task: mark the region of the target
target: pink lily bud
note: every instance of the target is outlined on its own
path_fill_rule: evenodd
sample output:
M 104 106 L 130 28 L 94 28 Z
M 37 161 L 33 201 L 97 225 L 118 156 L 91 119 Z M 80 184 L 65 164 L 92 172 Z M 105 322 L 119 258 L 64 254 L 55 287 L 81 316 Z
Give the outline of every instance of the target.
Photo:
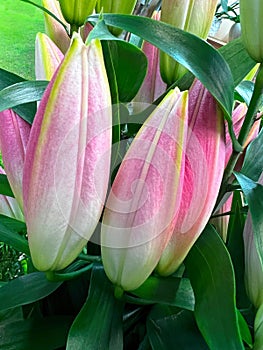
M 35 50 L 35 74 L 37 80 L 50 80 L 61 62 L 64 56 L 57 46 L 54 43 L 47 35 L 42 33 L 38 33 L 36 37 Z
M 45 12 L 44 11 L 45 29 L 47 34 L 55 44 L 56 44 L 63 54 L 65 54 L 65 53 L 69 47 L 70 43 L 70 38 L 61 24 L 47 13 Z M 42 0 L 42 5 L 48 10 L 52 13 L 66 25 L 67 25 L 67 24 L 61 12 L 60 6 L 58 1 L 56 0 Z M 69 26 L 68 25 L 68 30 L 69 30 Z
M 5 171 L 7 175 L 10 185 L 21 210 L 23 211 L 22 184 L 23 169 L 24 165 L 25 155 L 31 127 L 28 123 L 18 116 L 15 112 L 10 109 L 0 112 L 0 147 L 2 155 L 3 162 L 5 167 Z
M 23 179 L 23 189 L 25 216 L 28 230 L 29 245 L 33 262 L 36 268 L 42 271 L 60 270 L 64 268 L 74 260 L 81 251 L 93 233 L 98 223 L 103 208 L 108 184 L 110 164 L 111 134 L 111 104 L 110 91 L 103 59 L 102 49 L 99 40 L 92 41 L 89 46 L 85 45 L 79 35 L 75 34 L 72 43 L 62 63 L 49 84 L 40 103 L 33 125 L 26 155 Z
M 250 300 L 257 309 L 263 304 L 263 267 L 258 254 L 256 247 L 252 225 L 251 213 L 248 213 L 243 234 L 244 243 L 245 263 L 245 283 L 248 296 Z M 263 172 L 259 179 L 258 183 L 263 185 Z
M 208 35 L 216 9 L 218 1 L 216 0 L 162 0 L 161 21 L 172 25 L 178 28 L 199 36 L 201 38 L 206 39 Z M 161 72 L 163 80 L 169 85 L 173 83 L 187 72 L 187 69 L 182 66 L 168 55 L 161 52 L 160 61 Z
M 172 236 L 161 258 L 157 267 L 157 272 L 162 275 L 169 275 L 176 271 L 199 236 L 210 218 L 216 201 L 224 171 L 225 161 L 224 121 L 222 112 L 218 106 L 215 100 L 199 81 L 195 81 L 189 92 L 189 116 L 188 135 L 186 149 L 186 156 L 185 173 L 183 183 L 181 205 L 176 217 L 176 225 Z
M 142 85 L 139 91 L 135 97 L 133 102 L 152 104 L 158 97 L 164 93 L 166 89 L 166 85 L 163 81 L 161 77 L 159 63 L 159 50 L 153 45 L 148 42 L 144 42 L 142 46 L 142 50 L 145 54 L 147 58 L 148 62 L 148 67 L 146 76 Z M 160 16 L 158 12 L 154 12 L 153 19 L 158 20 Z
M 4 195 L 0 195 L 0 214 L 3 215 L 13 218 L 18 219 L 16 220 L 24 221 L 24 219 L 23 215 L 15 198 L 9 197 Z M 0 174 L 5 174 L 5 173 L 4 169 L 0 166 Z
M 174 214 L 178 208 L 181 197 L 180 183 L 183 177 L 184 165 L 184 155 L 187 127 L 187 111 L 188 91 L 182 92 L 176 89 L 169 93 L 146 121 L 133 141 L 120 167 L 115 179 L 105 208 L 101 233 L 102 257 L 105 271 L 109 278 L 115 285 L 124 290 L 132 290 L 137 288 L 144 282 L 154 269 L 173 231 L 174 223 Z
M 239 103 L 232 113 L 233 127 L 236 137 L 238 137 L 247 112 L 247 107 L 245 103 Z M 210 221 L 215 227 L 218 233 L 219 233 L 225 242 L 227 238 L 227 234 L 229 219 L 229 215 L 224 215 L 219 217 L 211 219 Z M 240 156 L 235 168 L 236 171 L 239 171 L 241 168 L 244 160 L 245 150 L 248 145 L 257 135 L 259 131 L 260 123 L 260 119 L 254 123 L 246 140 L 244 144 L 244 153 Z M 227 124 L 225 121 L 225 126 L 226 134 L 225 132 L 226 142 L 226 154 L 225 167 L 229 160 L 233 150 L 232 146 L 232 142 L 228 130 Z M 223 214 L 228 212 L 231 210 L 232 202 L 232 195 L 229 195 L 229 197 L 223 205 L 215 214 Z

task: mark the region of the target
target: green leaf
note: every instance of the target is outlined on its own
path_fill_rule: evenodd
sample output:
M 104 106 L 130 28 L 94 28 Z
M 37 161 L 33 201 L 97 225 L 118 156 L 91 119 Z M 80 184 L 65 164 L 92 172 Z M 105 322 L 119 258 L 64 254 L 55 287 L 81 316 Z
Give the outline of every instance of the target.
M 30 274 L 19 277 L 9 282 L 0 288 L 0 311 L 31 303 L 43 298 L 49 295 L 57 289 L 62 283 L 49 282 L 46 278 L 44 273 L 40 272 L 35 272 Z
M 235 301 L 235 281 L 233 268 L 229 254 L 223 242 L 212 226 L 208 225 L 203 232 L 190 251 L 185 261 L 187 269 L 194 292 L 196 301 L 195 308 L 195 315 L 198 326 L 210 349 L 217 350 L 227 349 L 230 350 L 239 350 L 244 349 L 241 338 L 238 322 Z
M 164 23 L 143 17 L 127 15 L 104 14 L 103 18 L 106 24 L 117 27 L 135 34 L 154 45 L 172 57 L 187 68 L 198 78 L 217 100 L 230 119 L 232 111 L 234 84 L 231 72 L 229 66 L 218 51 L 201 39 L 191 34 Z M 98 19 L 97 14 L 89 17 L 90 22 Z
M 193 312 L 185 310 L 178 310 L 156 304 L 150 313 L 147 320 L 147 332 L 150 343 L 153 350 L 168 349 L 193 350 L 204 350 L 209 349 L 201 335 L 196 324 Z
M 48 82 L 46 81 L 23 81 L 25 82 L 20 82 L 13 85 L 7 87 L 0 91 L 0 111 L 15 107 L 19 105 L 40 100 L 41 100 L 43 94 L 47 86 Z M 28 122 L 32 124 L 32 116 L 25 116 L 19 115 Z
M 249 178 L 255 181 L 257 181 L 263 171 L 263 129 L 262 129 L 257 137 L 251 142 L 247 148 L 241 172 L 243 174 Z
M 67 349 L 81 350 L 86 349 L 84 350 L 110 349 L 108 350 L 122 349 L 123 345 L 122 326 L 122 321 L 123 303 L 119 300 L 115 299 L 114 294 L 114 288 L 107 278 L 102 267 L 100 266 L 95 266 L 92 272 L 91 281 L 88 298 L 77 317 L 76 317 L 70 330 L 67 345 Z
M 253 343 L 252 338 L 248 325 L 240 311 L 238 311 L 238 320 L 241 333 L 242 338 L 245 343 L 252 349 L 253 347 Z
M 244 250 L 243 231 L 245 223 L 246 216 L 242 211 L 242 200 L 241 195 L 239 191 L 234 191 L 231 209 L 231 213 L 228 226 L 227 237 L 227 247 L 230 254 L 234 269 L 235 273 L 236 285 L 236 298 L 238 307 L 244 309 L 249 307 L 250 303 L 247 296 L 245 288 L 244 279 L 244 269 L 245 265 L 244 258 Z
M 194 310 L 194 298 L 193 291 L 190 284 L 188 279 L 184 278 L 180 278 L 173 276 L 166 277 L 154 276 L 150 276 L 139 288 L 131 292 L 131 294 L 135 295 L 141 299 L 141 301 L 146 300 L 144 301 L 155 303 L 159 303 L 171 305 L 183 308 L 190 310 Z
M 246 50 L 244 46 L 241 38 L 232 41 L 222 47 L 218 50 L 222 55 L 227 62 L 231 70 L 234 81 L 234 85 L 237 86 L 246 76 L 250 71 L 256 64 L 256 63 L 249 55 Z
M 12 247 L 17 250 L 17 251 L 22 252 L 29 256 L 30 254 L 28 243 L 28 241 L 20 234 L 26 232 L 26 227 L 25 223 L 9 217 L 2 215 L 0 215 L 0 241 Z
M 25 79 L 17 75 L 7 71 L 3 69 L 0 69 L 0 90 L 6 88 L 11 85 L 21 82 L 25 81 Z M 36 112 L 36 102 L 32 102 L 30 103 L 23 104 L 13 108 L 14 111 L 25 120 L 33 120 L 34 117 Z
M 8 180 L 6 175 L 4 174 L 0 174 L 0 194 L 2 194 L 6 196 L 13 197 L 14 197 L 14 195 L 11 188 Z
M 109 55 L 113 67 L 118 89 L 118 98 L 120 102 L 130 102 L 136 95 L 146 75 L 147 69 L 147 59 L 144 53 L 139 48 L 132 44 L 115 37 L 108 30 L 103 20 L 100 20 L 90 34 L 88 38 L 88 41 L 95 38 L 99 38 L 101 40 L 107 40 L 108 46 L 108 54 L 104 56 L 107 61 Z M 112 101 L 116 104 L 118 102 Z M 109 77 L 111 79 L 111 73 Z
M 250 81 L 242 81 L 236 88 L 235 90 L 236 96 L 237 97 L 239 101 L 244 102 L 248 105 L 249 105 L 254 89 L 254 83 Z
M 1 350 L 9 350 L 13 349 L 18 350 L 34 349 L 43 350 L 52 350 L 57 349 L 65 345 L 67 337 L 68 330 L 72 321 L 72 317 L 68 316 L 54 316 L 41 319 L 40 318 L 23 320 L 5 323 L 0 323 L 0 346 Z
M 243 191 L 247 201 L 251 215 L 252 220 L 252 224 L 255 241 L 258 253 L 262 264 L 263 264 L 263 186 L 255 182 L 241 173 L 234 172 L 235 175 Z

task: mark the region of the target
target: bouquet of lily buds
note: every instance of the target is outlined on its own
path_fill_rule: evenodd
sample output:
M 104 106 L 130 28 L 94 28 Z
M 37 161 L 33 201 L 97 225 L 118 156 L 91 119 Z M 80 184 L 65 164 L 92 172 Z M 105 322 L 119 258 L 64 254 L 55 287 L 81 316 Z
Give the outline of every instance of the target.
M 263 15 L 263 2 L 259 0 L 240 0 L 241 37 L 217 49 L 206 40 L 218 5 L 218 0 L 164 0 L 160 1 L 110 0 L 43 0 L 41 5 L 28 0 L 22 0 L 43 10 L 46 33 L 38 33 L 35 42 L 35 80 L 28 81 L 10 72 L 0 68 L 0 241 L 18 251 L 24 268 L 20 276 L 0 285 L 0 348 L 4 350 L 54 349 L 81 350 L 136 350 L 200 349 L 222 350 L 263 349 L 263 137 L 262 122 L 263 100 L 263 33 L 261 22 Z

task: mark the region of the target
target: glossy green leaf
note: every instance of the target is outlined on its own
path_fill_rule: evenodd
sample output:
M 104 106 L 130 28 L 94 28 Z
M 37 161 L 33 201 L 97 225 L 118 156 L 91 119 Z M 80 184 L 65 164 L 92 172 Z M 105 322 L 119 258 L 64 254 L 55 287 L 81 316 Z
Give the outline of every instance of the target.
M 7 196 L 14 197 L 14 195 L 11 188 L 8 180 L 6 175 L 4 174 L 0 174 L 0 194 L 6 195 Z
M 235 175 L 244 193 L 251 215 L 252 221 L 252 225 L 257 249 L 262 264 L 263 262 L 263 186 L 255 182 L 241 173 L 234 172 Z
M 60 282 L 49 282 L 46 278 L 45 274 L 41 272 L 35 272 L 30 274 L 19 277 L 9 282 L 0 288 L 0 311 L 31 303 L 43 298 L 49 295 L 57 289 L 62 283 Z
M 244 269 L 245 265 L 244 258 L 244 252 L 243 231 L 245 223 L 246 216 L 242 210 L 242 200 L 240 191 L 235 191 L 233 197 L 231 209 L 231 213 L 229 220 L 227 235 L 227 247 L 230 254 L 234 269 L 235 273 L 236 287 L 236 295 L 237 307 L 244 309 L 249 307 L 250 303 L 247 296 L 245 288 L 244 279 Z
M 25 237 L 24 237 L 20 234 L 26 232 L 26 227 L 25 223 L 22 222 L 5 216 L 4 215 L 0 215 L 0 242 L 3 242 L 17 250 L 17 251 L 25 253 L 26 255 L 30 255 L 29 246 L 28 247 L 28 242 Z
M 109 55 L 113 67 L 118 90 L 118 98 L 120 102 L 130 102 L 136 95 L 146 75 L 147 67 L 147 59 L 144 53 L 139 48 L 132 44 L 115 37 L 108 30 L 103 20 L 100 20 L 88 37 L 88 41 L 95 38 L 99 38 L 101 40 L 107 40 L 108 46 L 108 52 L 104 59 L 107 60 Z M 110 71 L 109 81 L 111 77 L 111 73 Z
M 195 295 L 195 316 L 199 328 L 210 349 L 217 350 L 227 349 L 230 350 L 239 350 L 244 349 L 240 333 L 237 316 L 235 301 L 235 281 L 233 268 L 229 254 L 222 240 L 212 226 L 208 225 L 203 232 L 190 251 L 185 261 L 186 266 Z
M 0 90 L 6 88 L 11 85 L 21 82 L 25 81 L 25 79 L 13 73 L 7 71 L 3 69 L 0 69 Z M 35 101 L 30 103 L 26 103 L 13 108 L 14 111 L 20 116 L 26 120 L 31 121 L 32 121 L 35 115 L 36 111 L 36 105 Z
M 251 142 L 247 148 L 243 164 L 241 171 L 241 173 L 245 175 L 249 178 L 255 181 L 257 181 L 263 171 L 263 129 L 262 129 L 257 137 Z
M 214 96 L 230 118 L 232 111 L 234 84 L 231 72 L 229 66 L 220 54 L 211 46 L 199 38 L 191 34 L 169 25 L 162 22 L 139 16 L 106 14 L 103 17 L 107 25 L 118 27 L 135 34 L 141 37 L 145 40 L 153 44 L 183 65 L 197 77 L 212 94 Z M 89 21 L 96 21 L 98 18 L 97 14 L 89 17 Z
M 0 346 L 1 350 L 27 350 L 31 349 L 46 350 L 53 350 L 62 347 L 66 342 L 68 330 L 72 321 L 72 317 L 68 316 L 51 316 L 53 317 L 40 318 L 23 320 L 5 323 L 0 323 Z
M 252 337 L 250 331 L 250 330 L 246 321 L 240 311 L 238 311 L 238 319 L 241 335 L 243 340 L 249 347 L 251 349 L 253 348 L 253 344 Z
M 47 86 L 48 82 L 46 81 L 23 81 L 25 82 L 20 82 L 13 85 L 7 87 L 0 91 L 0 111 L 15 107 L 19 105 L 40 100 Z M 27 116 L 29 115 L 23 116 L 21 114 L 21 117 L 30 123 L 32 123 L 32 116 Z
M 239 101 L 244 102 L 248 105 L 249 105 L 253 93 L 254 87 L 254 83 L 250 81 L 243 81 L 236 87 L 235 92 L 235 96 Z
M 183 308 L 190 310 L 194 310 L 194 298 L 193 291 L 190 284 L 188 279 L 184 278 L 180 278 L 172 276 L 166 277 L 154 276 L 150 276 L 139 288 L 131 292 L 131 294 L 135 295 L 141 299 L 141 301 L 144 300 L 148 302 L 166 304 L 175 306 Z
M 227 62 L 230 68 L 234 81 L 234 85 L 237 86 L 246 76 L 250 71 L 257 63 L 250 57 L 245 48 L 241 39 L 242 38 L 237 39 L 232 41 L 222 47 L 218 50 L 222 55 Z
M 193 312 L 185 310 L 178 310 L 156 304 L 150 313 L 147 320 L 147 332 L 150 343 L 153 350 L 168 349 L 193 350 L 204 350 L 209 349 L 198 329 L 195 320 Z
M 122 349 L 123 345 L 122 324 L 123 303 L 119 300 L 115 299 L 114 294 L 114 288 L 107 278 L 102 267 L 100 266 L 95 266 L 92 272 L 90 288 L 88 297 L 80 312 L 74 321 L 69 333 L 67 345 L 67 350 L 75 349 L 76 350 L 99 350 L 110 349 L 108 350 Z

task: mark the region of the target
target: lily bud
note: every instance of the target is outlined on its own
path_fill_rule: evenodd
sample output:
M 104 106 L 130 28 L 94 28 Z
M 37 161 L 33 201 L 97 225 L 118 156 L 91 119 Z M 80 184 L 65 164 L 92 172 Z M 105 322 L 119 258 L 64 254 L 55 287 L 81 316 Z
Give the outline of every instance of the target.
M 23 189 L 25 216 L 28 232 L 29 245 L 33 262 L 36 268 L 42 271 L 60 270 L 64 268 L 74 260 L 88 241 L 97 226 L 104 204 L 108 184 L 110 164 L 111 134 L 111 104 L 110 91 L 103 59 L 102 49 L 99 40 L 92 41 L 89 46 L 85 45 L 79 35 L 75 34 L 72 43 L 62 63 L 49 84 L 40 103 L 32 128 L 26 155 L 23 179 Z
M 50 80 L 61 62 L 64 56 L 57 46 L 54 43 L 46 34 L 41 33 L 37 33 L 35 47 L 35 74 L 37 80 Z
M 246 289 L 248 296 L 250 300 L 257 309 L 263 304 L 263 267 L 260 260 L 257 250 L 254 237 L 254 232 L 253 232 L 251 215 L 252 214 L 248 213 L 243 234 L 244 241 L 245 265 L 245 281 Z M 260 177 L 258 182 L 263 186 L 263 172 Z
M 76 26 L 76 29 L 84 25 L 86 19 L 93 11 L 95 7 L 96 3 L 97 0 L 58 0 L 60 5 L 61 11 L 63 15 L 63 16 L 68 23 L 75 28 Z
M 164 93 L 166 89 L 166 85 L 161 78 L 159 62 L 159 50 L 153 45 L 148 42 L 144 42 L 142 46 L 142 50 L 145 54 L 147 58 L 148 62 L 147 74 L 141 87 L 134 99 L 133 102 L 152 104 L 158 97 Z M 152 19 L 159 20 L 159 13 L 155 12 Z M 136 108 L 136 103 L 135 106 Z
M 64 55 L 65 53 L 69 47 L 70 43 L 70 38 L 67 33 L 63 27 L 58 21 L 48 14 L 49 13 L 44 12 L 45 30 L 47 34 L 51 39 L 57 46 L 61 51 Z M 57 0 L 42 0 L 42 5 L 48 10 L 52 13 L 62 22 L 67 26 L 67 24 L 64 19 L 58 2 Z
M 181 92 L 177 89 L 169 93 L 146 121 L 133 141 L 119 169 L 110 192 L 104 213 L 101 234 L 102 257 L 105 271 L 110 280 L 118 287 L 124 290 L 133 290 L 137 288 L 144 282 L 154 269 L 173 231 L 174 223 L 174 214 L 178 208 L 181 197 L 180 183 L 183 177 L 184 165 L 184 154 L 187 126 L 187 111 L 188 91 Z
M 161 21 L 165 22 L 178 28 L 199 36 L 201 38 L 206 39 L 208 35 L 213 19 L 218 1 L 214 0 L 162 0 Z M 161 52 L 160 59 L 160 67 L 163 80 L 169 85 L 170 85 L 183 76 L 188 71 L 167 54 Z
M 263 4 L 261 0 L 239 0 L 240 8 L 240 12 L 241 34 L 242 40 L 247 51 L 252 58 L 257 62 L 263 62 L 263 35 L 262 26 L 263 8 Z
M 217 103 L 213 97 L 204 87 L 199 81 L 195 81 L 189 92 L 189 115 L 188 134 L 186 148 L 186 154 L 185 173 L 182 185 L 183 186 L 182 193 L 181 205 L 175 220 L 176 222 L 173 234 L 161 258 L 157 267 L 157 272 L 162 275 L 169 275 L 176 271 L 203 230 L 211 216 L 216 201 L 224 171 L 225 161 L 225 150 L 224 123 L 223 114 Z
M 31 127 L 28 123 L 18 116 L 15 112 L 10 109 L 0 112 L 0 147 L 2 155 L 3 162 L 5 167 L 5 171 L 11 187 L 16 199 L 22 211 L 23 210 L 22 187 L 22 180 L 25 156 L 28 141 Z
M 24 219 L 23 215 L 15 198 L 9 197 L 4 195 L 0 195 L 0 214 L 3 215 L 13 218 L 18 219 L 16 220 L 24 221 Z M 5 173 L 4 169 L 0 166 L 0 174 L 5 174 Z
M 132 14 L 133 11 L 135 7 L 136 1 L 137 0 L 97 0 L 96 7 L 96 12 L 99 13 L 103 10 L 103 13 L 126 14 Z M 110 27 L 111 32 L 115 35 L 119 35 L 122 31 L 121 29 Z

